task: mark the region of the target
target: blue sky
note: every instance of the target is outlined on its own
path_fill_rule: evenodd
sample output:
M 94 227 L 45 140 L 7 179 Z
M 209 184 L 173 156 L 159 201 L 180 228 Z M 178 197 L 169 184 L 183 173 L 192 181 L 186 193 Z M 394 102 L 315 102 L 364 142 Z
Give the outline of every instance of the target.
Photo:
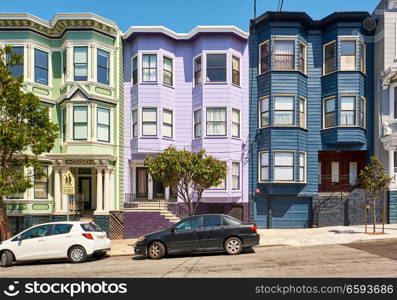
M 132 25 L 162 25 L 178 32 L 188 32 L 197 25 L 236 25 L 247 32 L 249 20 L 253 15 L 253 0 L 125 0 L 18 0 L 10 1 L 2 1 L 1 12 L 28 12 L 41 18 L 49 20 L 58 12 L 93 12 L 118 23 L 121 30 L 125 31 Z M 348 11 L 355 10 L 372 12 L 380 0 L 334 0 L 330 1 L 320 0 L 284 0 L 283 10 L 296 11 L 305 11 L 314 19 L 322 18 L 335 11 Z M 278 0 L 257 0 L 257 16 L 268 10 L 277 10 Z

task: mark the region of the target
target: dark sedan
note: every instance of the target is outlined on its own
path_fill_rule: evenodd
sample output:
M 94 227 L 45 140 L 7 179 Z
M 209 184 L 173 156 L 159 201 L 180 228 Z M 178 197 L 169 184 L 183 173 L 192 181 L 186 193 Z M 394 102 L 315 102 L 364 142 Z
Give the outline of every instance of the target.
M 225 215 L 211 214 L 199 215 L 184 219 L 165 230 L 145 235 L 139 238 L 134 247 L 135 254 L 146 255 L 153 259 L 159 259 L 163 257 L 167 254 L 190 253 L 197 252 L 224 251 L 231 255 L 235 255 L 240 254 L 243 248 L 248 248 L 259 244 L 259 235 L 256 231 L 256 225 L 244 223 L 238 219 Z

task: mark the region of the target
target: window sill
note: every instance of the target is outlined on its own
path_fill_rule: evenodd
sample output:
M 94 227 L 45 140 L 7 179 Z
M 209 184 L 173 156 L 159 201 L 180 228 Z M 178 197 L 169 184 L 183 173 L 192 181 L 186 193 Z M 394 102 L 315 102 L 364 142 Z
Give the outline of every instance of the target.
M 366 128 L 365 127 L 352 125 L 353 126 L 336 126 L 324 128 L 320 129 L 322 130 L 326 130 L 338 128 L 346 128 L 357 129 L 361 129 L 366 130 Z M 397 121 L 396 122 L 397 124 Z
M 228 82 L 206 82 L 203 84 L 208 85 L 226 85 L 224 86 L 228 85 Z
M 138 84 L 145 85 L 157 85 L 160 83 L 156 82 L 141 82 Z
M 162 86 L 167 87 L 165 88 L 175 89 L 175 87 L 171 85 L 169 85 L 162 83 Z
M 204 139 L 227 139 L 230 137 L 226 136 L 205 136 Z
M 140 136 L 139 139 L 157 139 L 160 137 L 156 136 Z
M 166 137 L 163 136 L 162 139 L 165 140 L 171 141 L 175 141 L 175 139 L 174 138 Z
M 242 140 L 241 137 L 232 137 L 231 139 L 238 141 L 241 141 Z
M 231 85 L 236 88 L 242 89 L 241 85 L 239 85 L 232 83 Z
M 39 83 L 32 81 L 27 81 L 23 83 L 36 87 L 45 89 L 50 90 L 52 89 L 52 86 Z

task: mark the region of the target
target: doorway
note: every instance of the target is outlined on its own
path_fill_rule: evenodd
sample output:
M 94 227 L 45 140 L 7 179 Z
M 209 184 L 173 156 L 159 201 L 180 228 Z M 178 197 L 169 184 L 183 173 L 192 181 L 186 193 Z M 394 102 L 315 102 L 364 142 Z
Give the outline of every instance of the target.
M 83 195 L 83 202 L 82 207 L 83 211 L 90 211 L 92 210 L 91 197 L 91 177 L 79 177 L 78 182 L 78 190 L 79 194 Z
M 147 168 L 137 167 L 136 170 L 136 198 L 142 198 L 147 199 L 148 195 L 148 175 Z

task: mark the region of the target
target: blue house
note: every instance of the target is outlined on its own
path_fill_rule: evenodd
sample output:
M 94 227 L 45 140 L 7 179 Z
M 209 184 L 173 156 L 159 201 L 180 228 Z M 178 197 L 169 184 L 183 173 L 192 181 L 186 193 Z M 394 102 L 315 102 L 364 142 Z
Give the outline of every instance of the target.
M 373 83 L 373 46 L 370 32 L 364 22 L 370 15 L 366 12 L 336 12 L 321 20 L 313 20 L 304 12 L 267 12 L 250 22 L 250 156 L 249 187 L 251 216 L 260 228 L 301 228 L 319 225 L 319 211 L 331 203 L 336 207 L 334 211 L 321 214 L 323 225 L 344 225 L 363 222 L 360 215 L 362 208 L 354 199 L 361 198 L 358 177 L 360 171 L 373 153 Z M 355 216 L 350 216 L 350 221 L 343 220 L 348 211 L 350 205 L 350 212 L 361 211 Z

